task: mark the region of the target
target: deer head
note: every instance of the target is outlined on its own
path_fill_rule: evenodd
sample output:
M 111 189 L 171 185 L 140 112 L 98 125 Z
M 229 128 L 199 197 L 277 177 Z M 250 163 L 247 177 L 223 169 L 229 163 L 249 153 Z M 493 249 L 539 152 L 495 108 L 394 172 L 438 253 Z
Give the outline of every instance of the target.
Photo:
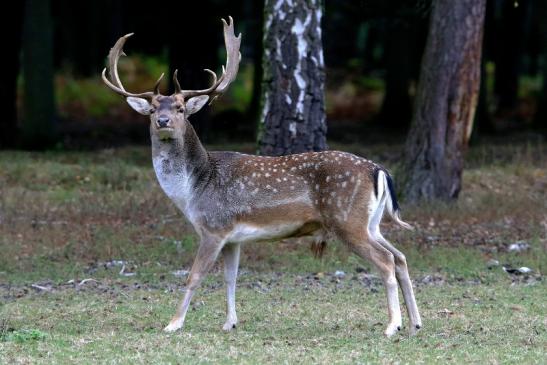
M 152 91 L 140 93 L 131 93 L 125 90 L 119 77 L 117 68 L 119 59 L 124 54 L 123 47 L 126 41 L 132 34 L 127 34 L 119 39 L 109 53 L 107 66 L 102 73 L 102 78 L 106 85 L 117 93 L 125 97 L 129 105 L 140 114 L 149 115 L 151 123 L 150 128 L 152 137 L 156 136 L 162 140 L 178 139 L 183 137 L 188 123 L 187 117 L 199 111 L 208 101 L 212 102 L 217 97 L 222 94 L 236 77 L 241 57 L 240 52 L 241 34 L 235 37 L 233 19 L 229 16 L 229 23 L 222 19 L 224 27 L 224 37 L 227 54 L 226 66 L 222 66 L 222 74 L 219 79 L 214 71 L 207 69 L 204 70 L 212 75 L 212 83 L 210 87 L 202 90 L 182 90 L 177 78 L 177 71 L 174 72 L 173 79 L 176 91 L 171 95 L 160 95 L 159 86 L 164 74 L 159 77 Z M 107 77 L 107 70 L 110 77 Z

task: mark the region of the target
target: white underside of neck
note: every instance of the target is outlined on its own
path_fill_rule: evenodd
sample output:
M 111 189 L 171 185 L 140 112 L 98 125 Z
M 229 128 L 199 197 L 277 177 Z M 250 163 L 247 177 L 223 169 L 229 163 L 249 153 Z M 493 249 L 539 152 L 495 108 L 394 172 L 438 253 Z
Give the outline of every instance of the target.
M 185 215 L 188 220 L 192 221 L 192 215 L 190 211 L 189 206 L 192 196 L 192 179 L 185 171 L 175 170 L 174 161 L 170 160 L 166 152 L 161 152 L 155 157 L 153 157 L 153 166 L 159 183 L 162 189 L 165 193 Z M 167 171 L 164 167 L 168 167 Z

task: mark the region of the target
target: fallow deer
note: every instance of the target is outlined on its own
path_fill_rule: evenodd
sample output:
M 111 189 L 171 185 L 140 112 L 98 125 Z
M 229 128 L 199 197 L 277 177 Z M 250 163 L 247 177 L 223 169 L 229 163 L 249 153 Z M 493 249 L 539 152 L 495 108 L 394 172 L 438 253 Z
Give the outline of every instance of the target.
M 110 51 L 107 68 L 103 70 L 102 77 L 107 86 L 124 97 L 130 106 L 140 114 L 149 115 L 153 166 L 161 188 L 192 224 L 200 238 L 199 248 L 189 275 L 183 300 L 165 331 L 172 332 L 182 327 L 192 297 L 220 253 L 224 258 L 224 276 L 227 289 L 227 318 L 223 328 L 227 332 L 236 326 L 235 293 L 241 243 L 268 241 L 300 236 L 312 236 L 316 243 L 323 243 L 326 234 L 332 235 L 346 244 L 357 255 L 372 262 L 379 272 L 386 288 L 389 322 L 384 334 L 390 336 L 400 330 L 402 323 L 397 282 L 400 285 L 409 316 L 411 334 L 415 333 L 422 325 L 408 272 L 405 256 L 384 238 L 380 232 L 379 226 L 385 208 L 393 221 L 410 230 L 411 226 L 401 220 L 391 177 L 381 165 L 349 153 L 333 151 L 313 152 L 277 157 L 256 156 L 232 152 L 207 152 L 187 118 L 198 111 L 209 101 L 222 94 L 235 78 L 239 67 L 241 35 L 235 36 L 232 18 L 227 24 L 223 19 L 227 61 L 219 79 L 212 70 L 205 70 L 212 75 L 212 86 L 201 90 L 182 90 L 177 79 L 177 70 L 173 76 L 175 91 L 172 95 L 161 95 L 159 91 L 160 76 L 153 91 L 136 94 L 125 90 L 118 75 L 117 66 L 125 42 L 131 34 L 121 37 Z

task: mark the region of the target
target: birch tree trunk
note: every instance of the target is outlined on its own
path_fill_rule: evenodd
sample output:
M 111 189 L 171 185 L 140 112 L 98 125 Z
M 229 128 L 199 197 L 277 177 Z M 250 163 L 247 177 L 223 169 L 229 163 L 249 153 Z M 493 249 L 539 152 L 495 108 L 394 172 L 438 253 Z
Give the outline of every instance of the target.
M 264 73 L 262 88 L 262 113 L 258 132 L 259 152 L 264 155 L 282 155 L 310 151 L 318 151 L 326 149 L 326 128 L 324 94 L 325 73 L 321 37 L 322 0 L 265 0 L 264 49 L 263 65 Z
M 406 144 L 405 163 L 405 197 L 411 201 L 438 199 L 448 200 L 457 198 L 460 191 L 464 157 L 471 131 L 479 92 L 481 50 L 486 0 L 434 0 L 427 43 L 423 58 L 412 124 Z

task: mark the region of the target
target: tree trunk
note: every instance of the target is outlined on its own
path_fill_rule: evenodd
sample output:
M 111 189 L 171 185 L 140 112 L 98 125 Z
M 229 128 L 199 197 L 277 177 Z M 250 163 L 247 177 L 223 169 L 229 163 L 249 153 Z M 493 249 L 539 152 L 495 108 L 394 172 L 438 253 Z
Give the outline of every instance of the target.
M 495 129 L 488 107 L 488 93 L 486 80 L 487 76 L 486 71 L 486 63 L 483 57 L 481 61 L 480 70 L 481 75 L 480 78 L 484 81 L 480 83 L 479 92 L 478 103 L 475 115 L 475 120 L 473 124 L 472 130 L 471 143 L 474 143 L 478 139 L 480 135 L 486 135 L 495 133 Z
M 380 114 L 381 126 L 388 128 L 403 131 L 407 129 L 410 123 L 412 116 L 412 109 L 409 91 L 410 81 L 413 73 L 411 60 L 412 48 L 417 45 L 413 36 L 411 26 L 399 23 L 390 25 L 387 32 L 385 49 L 386 55 L 386 60 L 385 95 Z
M 363 19 L 364 10 L 358 3 L 353 0 L 340 0 L 336 1 L 324 1 L 324 12 L 329 15 L 324 18 L 322 28 L 324 32 L 322 40 L 325 61 L 329 68 L 340 69 L 346 69 L 351 61 L 355 61 L 358 57 L 358 30 Z
M 172 78 L 173 72 L 178 68 L 178 78 L 182 89 L 204 89 L 211 85 L 211 76 L 203 69 L 208 68 L 217 71 L 219 45 L 222 38 L 222 24 L 211 1 L 207 0 L 189 2 L 179 1 L 172 4 L 168 26 L 170 30 L 167 38 L 169 49 L 169 62 L 170 68 L 168 77 L 170 90 L 174 89 Z M 210 141 L 212 129 L 210 109 L 206 107 L 189 119 L 204 143 Z M 198 15 L 205 14 L 213 12 L 207 18 Z
M 53 41 L 55 45 L 54 67 L 62 67 L 69 64 L 74 75 L 86 77 L 95 77 L 104 65 L 104 55 L 97 51 L 111 47 L 112 43 L 108 43 L 110 37 L 112 20 L 117 14 L 112 11 L 122 1 L 104 0 L 85 1 L 59 0 L 51 1 L 51 12 L 56 24 Z M 121 28 L 114 38 L 115 42 L 121 34 Z
M 247 0 L 246 7 L 248 14 L 248 30 L 251 34 L 249 35 L 251 46 L 251 56 L 254 67 L 253 68 L 253 83 L 251 101 L 246 114 L 246 121 L 253 124 L 253 134 L 256 139 L 257 135 L 256 130 L 257 125 L 256 121 L 260 116 L 260 108 L 262 81 L 263 69 L 262 70 L 263 44 L 263 25 L 264 5 L 261 1 L 253 0 Z
M 542 67 L 543 83 L 541 93 L 538 98 L 538 108 L 534 120 L 534 128 L 541 131 L 547 136 L 547 23 L 545 20 L 547 17 L 547 4 L 544 2 L 538 2 L 536 12 L 537 10 L 540 35 L 540 39 L 543 56 L 543 63 Z
M 523 44 L 525 40 L 525 28 L 526 4 L 512 0 L 503 0 L 501 21 L 498 24 L 497 36 L 498 35 L 495 64 L 495 92 L 498 99 L 498 112 L 505 114 L 515 108 L 517 104 L 518 84 L 522 54 L 524 49 Z
M 434 0 L 428 39 L 422 63 L 413 119 L 406 146 L 405 173 L 405 196 L 412 201 L 439 199 L 448 200 L 457 198 L 461 188 L 461 179 L 463 167 L 463 159 L 472 127 L 479 92 L 482 37 L 486 0 Z
M 486 68 L 487 62 L 493 59 L 494 50 L 497 45 L 496 30 L 495 25 L 496 5 L 495 1 L 486 1 L 485 17 L 483 29 L 483 39 L 481 61 L 481 80 L 479 92 L 479 97 L 471 139 L 471 143 L 477 142 L 481 135 L 495 134 L 496 129 L 489 110 L 488 83 Z
M 324 94 L 325 74 L 321 38 L 321 25 L 322 7 L 321 0 L 295 0 L 291 3 L 280 0 L 265 0 L 265 36 L 264 40 L 265 52 L 263 60 L 262 115 L 259 126 L 259 150 L 262 155 L 281 155 L 311 151 L 318 151 L 326 149 L 326 128 Z
M 17 78 L 19 73 L 21 42 L 22 21 L 23 17 L 24 3 L 18 2 L 14 2 L 10 12 L 10 16 L 4 18 L 2 22 L 2 34 L 6 35 L 3 41 L 3 56 L 5 72 L 0 72 L 0 101 L 3 105 L 3 115 L 0 119 L 0 149 L 9 148 L 14 147 L 17 140 L 17 111 L 16 107 L 17 91 Z
M 23 43 L 24 104 L 24 114 L 21 132 L 24 146 L 33 149 L 40 149 L 49 147 L 56 141 L 57 135 L 53 79 L 53 57 L 52 24 L 49 0 L 26 0 Z

